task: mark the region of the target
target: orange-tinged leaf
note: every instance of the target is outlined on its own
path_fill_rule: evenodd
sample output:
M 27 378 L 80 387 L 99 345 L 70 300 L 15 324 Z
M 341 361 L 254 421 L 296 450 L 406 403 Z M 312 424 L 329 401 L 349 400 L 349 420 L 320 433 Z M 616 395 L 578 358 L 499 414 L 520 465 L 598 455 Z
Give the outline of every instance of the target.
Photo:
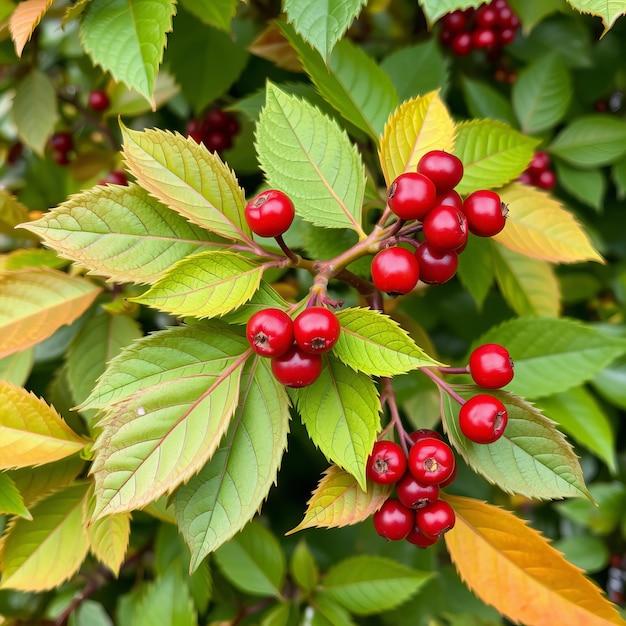
M 572 214 L 563 208 L 561 204 L 544 191 L 518 183 L 512 183 L 498 191 L 502 200 L 508 205 L 509 212 L 505 228 L 495 236 L 494 240 L 511 250 L 526 256 L 556 263 L 570 263 L 590 260 L 604 263 L 601 255 L 594 249 L 585 232 Z
M 461 577 L 477 596 L 514 622 L 519 622 L 527 626 L 553 626 L 557 623 L 569 626 L 606 626 L 625 623 L 612 604 L 603 597 L 601 590 L 585 577 L 580 569 L 571 564 L 537 531 L 529 527 L 525 521 L 498 507 L 469 498 L 445 495 L 456 514 L 456 525 L 444 535 L 449 553 Z
M 54 409 L 31 393 L 6 381 L 0 380 L 0 470 L 40 465 L 58 460 L 72 455 L 84 448 L 87 442 L 71 430 Z
M 306 528 L 317 527 L 341 527 L 358 523 L 366 519 L 380 508 L 391 492 L 392 487 L 388 486 L 369 483 L 367 493 L 362 490 L 354 476 L 334 464 L 327 469 L 311 497 L 304 519 L 294 528 L 286 534 L 291 534 Z
M 401 173 L 415 169 L 420 158 L 427 152 L 434 149 L 452 152 L 455 144 L 455 125 L 446 107 L 436 90 L 423 96 L 419 96 L 403 103 L 390 117 L 384 129 L 379 155 L 387 186 Z
M 72 323 L 90 306 L 101 290 L 93 284 L 79 277 L 70 276 L 62 272 L 47 268 L 38 268 L 13 271 L 0 275 L 0 358 L 34 345 L 47 338 L 63 325 Z
M 21 57 L 22 51 L 40 22 L 43 16 L 48 11 L 54 0 L 26 0 L 19 3 L 11 16 L 9 24 L 12 39 L 13 39 L 17 56 Z

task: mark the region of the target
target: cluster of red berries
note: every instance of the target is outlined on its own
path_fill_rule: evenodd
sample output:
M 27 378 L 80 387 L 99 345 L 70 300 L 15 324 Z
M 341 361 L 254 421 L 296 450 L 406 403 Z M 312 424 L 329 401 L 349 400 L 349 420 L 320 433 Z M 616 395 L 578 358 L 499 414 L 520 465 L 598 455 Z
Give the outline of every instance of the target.
M 99 112 L 103 112 L 107 110 L 110 106 L 110 100 L 108 95 L 105 91 L 101 90 L 94 90 L 90 92 L 88 99 L 88 106 L 93 110 Z
M 69 164 L 73 155 L 74 147 L 74 141 L 71 133 L 67 131 L 57 131 L 51 137 L 49 142 L 51 149 L 52 159 L 59 165 L 65 166 Z
M 520 175 L 518 180 L 523 183 L 547 190 L 551 190 L 556 185 L 556 176 L 554 172 L 551 168 L 551 161 L 549 155 L 543 151 L 536 151 L 526 170 Z
M 444 15 L 441 20 L 440 40 L 443 45 L 451 49 L 457 56 L 466 56 L 474 49 L 491 51 L 498 50 L 514 41 L 521 21 L 505 0 L 494 0 L 494 2 L 481 4 L 477 9 L 471 8 L 453 11 Z
M 221 109 L 211 109 L 200 118 L 191 119 L 187 124 L 186 131 L 187 135 L 193 139 L 198 143 L 203 143 L 208 150 L 212 152 L 222 152 L 231 148 L 233 144 L 233 138 L 239 131 L 239 124 L 236 118 L 229 113 Z
M 417 246 L 414 252 L 399 245 L 385 248 L 376 254 L 371 265 L 372 279 L 377 288 L 391 295 L 399 295 L 409 293 L 420 279 L 427 284 L 442 284 L 455 276 L 458 266 L 458 254 L 465 248 L 469 232 L 482 237 L 492 237 L 504 228 L 508 211 L 497 193 L 489 190 L 479 190 L 469 194 L 464 201 L 454 188 L 463 178 L 463 166 L 459 158 L 442 150 L 433 150 L 422 156 L 418 163 L 416 172 L 403 173 L 394 180 L 388 190 L 388 205 L 391 211 L 403 221 L 416 220 L 419 224 L 416 230 L 422 232 L 422 239 L 411 241 Z

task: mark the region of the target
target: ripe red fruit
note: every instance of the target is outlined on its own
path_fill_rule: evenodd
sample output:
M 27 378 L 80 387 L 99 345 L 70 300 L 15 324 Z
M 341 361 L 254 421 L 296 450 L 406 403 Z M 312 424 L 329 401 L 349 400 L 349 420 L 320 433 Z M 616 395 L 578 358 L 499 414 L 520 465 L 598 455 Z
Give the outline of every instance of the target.
M 458 464 L 456 463 L 453 471 L 449 478 L 448 478 L 444 481 L 438 485 L 439 489 L 444 489 L 454 482 L 457 477 L 458 471 Z
M 397 499 L 390 498 L 385 501 L 380 509 L 373 514 L 373 522 L 377 533 L 383 537 L 390 540 L 400 540 L 405 538 L 413 528 L 415 523 L 415 514 L 413 510 L 409 509 L 400 503 Z
M 497 41 L 496 33 L 492 30 L 487 28 L 482 28 L 475 30 L 472 34 L 472 44 L 475 49 L 488 49 L 492 48 L 496 45 Z
M 366 473 L 369 480 L 379 484 L 391 484 L 395 483 L 402 478 L 405 473 L 407 465 L 407 461 L 401 446 L 392 441 L 386 440 L 376 441 L 366 464 Z
M 434 246 L 443 250 L 454 250 L 466 244 L 468 236 L 468 224 L 467 219 L 462 211 L 452 206 L 444 205 L 436 207 L 427 214 L 423 222 L 423 233 L 426 241 Z
M 527 167 L 527 171 L 534 174 L 539 174 L 544 171 L 549 169 L 551 161 L 549 155 L 544 151 L 538 151 L 534 153 L 534 154 L 528 166 Z
M 477 9 L 475 14 L 475 18 L 477 25 L 483 28 L 493 28 L 498 21 L 499 16 L 499 12 L 489 5 L 483 4 Z
M 538 174 L 535 181 L 537 187 L 547 190 L 551 190 L 555 186 L 556 182 L 556 176 L 552 170 L 546 170 Z
M 249 201 L 245 208 L 245 218 L 251 230 L 256 234 L 263 237 L 277 237 L 287 231 L 293 221 L 295 214 L 293 202 L 286 194 L 278 190 L 268 190 L 259 194 Z
M 443 482 L 449 478 L 453 471 L 455 466 L 455 459 L 453 451 L 448 444 L 441 440 L 432 438 L 430 439 L 422 439 L 416 442 L 411 448 L 409 452 L 408 469 L 417 481 L 426 485 L 433 484 L 437 485 Z
M 514 364 L 507 349 L 498 344 L 491 343 L 482 345 L 473 350 L 469 358 L 469 371 L 475 383 L 485 388 L 496 389 L 504 386 L 512 380 L 514 375 Z
M 396 484 L 396 492 L 401 503 L 409 508 L 418 509 L 428 504 L 437 500 L 439 496 L 439 486 L 434 484 L 426 485 L 419 482 L 410 472 L 406 472 Z
M 71 151 L 74 147 L 72 135 L 66 131 L 60 131 L 53 134 L 50 139 L 50 145 L 53 151 L 64 153 Z
M 479 190 L 470 194 L 465 200 L 463 204 L 463 211 L 467 218 L 470 231 L 476 235 L 484 237 L 490 237 L 498 233 L 504 228 L 508 212 L 508 208 L 501 200 L 498 194 L 489 190 Z
M 291 347 L 293 343 L 293 322 L 284 310 L 269 308 L 254 313 L 248 321 L 246 328 L 246 336 L 251 346 L 256 353 L 265 357 L 278 357 L 286 353 Z
M 119 185 L 128 186 L 128 180 L 124 171 L 118 170 L 113 170 L 108 173 L 104 181 L 105 183 L 110 184 L 115 184 Z
M 483 444 L 493 443 L 502 436 L 508 422 L 508 413 L 503 403 L 493 396 L 485 394 L 479 394 L 467 400 L 462 406 L 459 413 L 459 426 L 464 435 L 470 440 L 476 443 Z
M 448 32 L 457 33 L 463 32 L 467 26 L 467 18 L 464 12 L 460 10 L 455 10 L 444 15 L 441 20 L 442 28 Z
M 437 196 L 435 206 L 442 206 L 440 205 L 452 206 L 460 210 L 462 209 L 463 201 L 461 197 L 458 192 L 453 189 L 445 193 Z
M 454 188 L 461 180 L 463 176 L 463 165 L 460 159 L 454 155 L 442 150 L 432 150 L 422 156 L 417 165 L 417 171 L 426 176 L 434 183 L 438 194 L 442 194 L 447 192 Z
M 54 151 L 53 150 L 52 155 L 53 160 L 59 165 L 64 166 L 69 165 L 70 161 L 68 152 Z
M 451 506 L 446 502 L 441 499 L 418 510 L 416 514 L 416 526 L 423 534 L 429 537 L 437 538 L 455 526 L 455 515 Z
M 211 109 L 206 115 L 204 119 L 204 124 L 207 129 L 211 128 L 214 129 L 221 129 L 219 130 L 227 129 L 229 122 L 230 118 L 229 114 L 225 111 L 221 109 Z
M 419 266 L 419 276 L 422 281 L 429 284 L 441 284 L 451 279 L 456 273 L 458 266 L 458 256 L 456 252 L 451 250 L 443 250 L 434 246 L 426 241 L 421 244 L 414 253 Z
M 470 33 L 466 32 L 462 32 L 455 36 L 452 40 L 451 44 L 451 48 L 456 55 L 461 56 L 465 56 L 469 55 L 473 48 L 472 37 Z
M 93 90 L 89 95 L 88 99 L 88 103 L 89 107 L 95 111 L 101 112 L 107 110 L 110 105 L 110 101 L 109 97 L 105 91 L 99 90 Z
M 406 220 L 421 219 L 435 206 L 437 191 L 434 183 L 426 176 L 417 172 L 409 172 L 400 175 L 393 181 L 388 190 L 388 204 L 390 209 L 399 217 Z
M 222 152 L 231 148 L 232 146 L 232 139 L 229 132 L 222 130 L 210 130 L 202 135 L 202 141 L 209 152 Z
M 441 434 L 436 431 L 429 429 L 423 428 L 425 429 L 419 429 L 410 433 L 409 436 L 413 443 L 414 443 L 421 439 L 429 438 L 433 438 L 438 439 L 442 441 L 444 440 Z
M 321 355 L 304 353 L 297 345 L 293 344 L 286 353 L 278 357 L 272 359 L 271 365 L 272 371 L 276 379 L 287 387 L 298 388 L 308 386 L 317 380 L 321 374 L 323 365 Z
M 439 537 L 429 537 L 425 535 L 421 532 L 417 526 L 414 526 L 411 532 L 407 535 L 406 540 L 411 543 L 421 548 L 426 548 L 434 544 L 438 541 Z
M 376 254 L 372 261 L 371 268 L 372 279 L 378 289 L 393 296 L 405 294 L 411 291 L 417 284 L 419 277 L 419 267 L 418 262 L 413 253 L 405 248 L 397 247 L 390 247 L 382 250 Z
M 311 307 L 301 312 L 295 319 L 293 324 L 295 341 L 303 351 L 314 354 L 320 354 L 329 351 L 336 343 L 339 337 L 341 328 L 339 321 L 335 314 L 327 308 L 321 307 Z

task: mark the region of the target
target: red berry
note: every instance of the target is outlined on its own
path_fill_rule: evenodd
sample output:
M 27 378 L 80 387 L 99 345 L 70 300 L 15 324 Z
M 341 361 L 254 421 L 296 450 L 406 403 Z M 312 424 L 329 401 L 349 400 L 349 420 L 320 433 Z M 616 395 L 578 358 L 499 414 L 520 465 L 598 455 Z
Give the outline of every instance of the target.
M 72 135 L 66 131 L 60 131 L 53 134 L 50 139 L 50 145 L 53 151 L 64 153 L 68 152 L 72 150 L 74 146 Z
M 501 45 L 508 45 L 514 41 L 516 36 L 516 29 L 507 28 L 502 30 L 498 34 L 498 40 Z M 515 73 L 507 75 L 508 82 L 513 83 L 517 79 Z
M 209 152 L 222 152 L 232 147 L 232 140 L 231 136 L 227 131 L 221 130 L 210 130 L 203 133 L 202 141 Z
M 503 403 L 493 396 L 485 394 L 479 394 L 467 400 L 461 407 L 459 414 L 459 426 L 464 435 L 470 440 L 479 444 L 485 444 L 492 443 L 502 436 L 508 421 L 508 413 Z
M 277 237 L 286 232 L 294 219 L 295 213 L 293 202 L 286 194 L 278 190 L 268 190 L 259 194 L 249 201 L 245 208 L 245 218 L 251 230 L 256 234 L 263 237 Z
M 436 431 L 429 429 L 423 428 L 425 429 L 419 429 L 409 434 L 410 439 L 414 443 L 421 439 L 429 438 L 433 438 L 438 439 L 442 441 L 444 440 L 441 434 Z
M 472 34 L 472 44 L 474 48 L 479 49 L 488 49 L 494 47 L 497 42 L 496 32 L 487 28 L 481 28 L 476 30 Z
M 235 135 L 239 132 L 240 128 L 240 127 L 239 123 L 236 118 L 231 115 L 229 115 L 229 117 L 228 122 L 226 126 L 226 130 L 231 134 L 231 136 Z
M 372 261 L 371 268 L 372 279 L 377 289 L 394 296 L 405 294 L 411 291 L 417 284 L 419 277 L 419 266 L 414 254 L 405 248 L 397 247 L 390 247 L 382 250 L 376 254 Z
M 405 473 L 407 465 L 407 461 L 402 449 L 397 443 L 387 440 L 376 441 L 366 464 L 366 469 L 367 477 L 373 482 L 380 484 L 391 484 L 395 483 L 402 478 Z
M 467 218 L 470 231 L 476 235 L 484 237 L 490 237 L 498 233 L 504 228 L 508 212 L 508 208 L 501 200 L 498 194 L 489 190 L 480 190 L 472 193 L 466 198 L 463 204 L 463 211 Z
M 286 353 L 278 357 L 272 359 L 271 367 L 274 375 L 277 380 L 286 386 L 295 388 L 299 388 L 307 386 L 315 382 L 322 372 L 322 359 L 320 355 L 303 352 L 297 345 L 292 345 Z
M 440 489 L 444 489 L 454 482 L 457 476 L 458 472 L 458 464 L 455 463 L 455 466 L 453 471 L 450 477 L 438 485 Z
M 460 210 L 462 209 L 463 201 L 461 197 L 458 192 L 453 189 L 445 193 L 437 196 L 435 206 L 439 206 L 443 205 L 448 206 L 453 206 Z
M 437 500 L 439 496 L 439 486 L 435 484 L 424 485 L 417 480 L 410 472 L 406 472 L 396 484 L 396 491 L 400 502 L 408 508 L 417 509 Z
M 542 189 L 551 190 L 555 186 L 556 182 L 556 176 L 553 171 L 549 170 L 545 170 L 539 174 L 536 178 L 536 186 Z
M 329 351 L 336 343 L 339 337 L 341 327 L 338 319 L 332 311 L 323 307 L 311 307 L 301 312 L 295 319 L 293 324 L 295 341 L 303 351 L 314 354 L 320 354 Z
M 513 369 L 514 365 L 508 350 L 499 344 L 490 343 L 481 345 L 472 351 L 469 358 L 469 371 L 475 383 L 485 388 L 496 389 L 504 386 L 512 380 L 514 375 Z
M 499 16 L 499 12 L 491 6 L 486 4 L 483 4 L 476 10 L 475 19 L 477 25 L 482 28 L 488 28 L 490 29 L 494 27 L 498 21 Z
M 468 234 L 468 226 L 467 219 L 463 212 L 453 206 L 441 205 L 430 211 L 423 221 L 423 233 L 425 238 L 428 243 L 443 250 L 454 250 L 462 246 L 467 242 Z
M 22 155 L 24 146 L 20 141 L 17 141 L 10 146 L 6 159 L 7 164 L 11 166 L 16 164 Z
M 463 165 L 460 159 L 454 155 L 442 150 L 432 150 L 422 156 L 418 162 L 417 167 L 418 172 L 428 177 L 434 184 L 439 195 L 447 192 L 454 188 L 461 180 L 463 176 Z
M 423 534 L 429 537 L 437 538 L 455 526 L 455 515 L 451 506 L 446 502 L 441 499 L 418 510 L 416 514 L 416 526 Z
M 465 31 L 467 26 L 467 18 L 464 12 L 460 10 L 456 10 L 444 15 L 441 20 L 442 28 L 451 33 L 459 33 Z
M 543 151 L 538 151 L 534 153 L 534 154 L 529 164 L 525 170 L 533 174 L 538 174 L 550 168 L 551 161 L 549 156 L 547 152 Z
M 110 101 L 109 97 L 105 91 L 99 90 L 93 90 L 89 95 L 88 99 L 88 103 L 89 107 L 95 111 L 101 112 L 107 110 L 110 105 Z
M 454 470 L 455 462 L 454 453 L 448 444 L 441 440 L 432 438 L 430 439 L 422 439 L 416 442 L 411 448 L 409 453 L 408 466 L 409 470 L 416 480 L 423 484 L 439 484 L 448 479 Z
M 68 152 L 53 151 L 52 156 L 53 160 L 59 165 L 64 166 L 68 165 L 70 163 L 70 159 L 68 153 Z
M 105 179 L 105 184 L 113 184 L 125 186 L 128 186 L 128 181 L 125 172 L 121 170 L 113 170 L 108 173 Z
M 425 535 L 421 532 L 417 526 L 414 526 L 413 530 L 407 535 L 406 540 L 411 543 L 421 548 L 426 548 L 434 544 L 438 541 L 439 537 L 429 537 Z
M 400 175 L 393 181 L 388 190 L 388 204 L 390 209 L 399 217 L 406 220 L 421 219 L 434 207 L 437 191 L 434 183 L 426 176 L 417 172 L 409 172 Z
M 225 130 L 227 129 L 230 117 L 226 111 L 219 109 L 211 109 L 205 116 L 203 121 L 205 128 L 210 129 L 214 129 Z
M 451 279 L 455 274 L 458 267 L 458 256 L 456 252 L 451 250 L 443 250 L 432 245 L 428 242 L 424 242 L 416 249 L 415 254 L 419 267 L 419 276 L 422 281 L 429 284 L 441 284 Z
M 278 357 L 286 353 L 293 346 L 293 322 L 287 313 L 280 309 L 269 308 L 254 313 L 248 321 L 246 328 L 246 336 L 251 346 L 256 353 L 265 357 Z
M 534 185 L 535 180 L 533 176 L 527 171 L 523 171 L 520 175 L 517 180 L 521 183 L 528 185 Z
M 459 56 L 465 56 L 469 55 L 473 48 L 472 40 L 472 36 L 469 32 L 464 32 L 459 34 L 454 37 L 451 43 L 451 47 L 454 53 Z
M 415 514 L 413 510 L 409 509 L 402 505 L 397 499 L 391 498 L 384 502 L 381 508 L 373 514 L 373 522 L 377 533 L 383 537 L 390 540 L 400 540 L 405 538 L 413 528 L 415 523 Z

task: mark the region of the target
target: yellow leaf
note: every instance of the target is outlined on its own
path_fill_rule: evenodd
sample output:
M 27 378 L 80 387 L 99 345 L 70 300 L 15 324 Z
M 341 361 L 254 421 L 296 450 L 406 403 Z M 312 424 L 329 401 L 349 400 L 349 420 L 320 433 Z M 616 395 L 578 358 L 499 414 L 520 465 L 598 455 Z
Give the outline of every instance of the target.
M 455 527 L 444 535 L 449 553 L 461 577 L 480 599 L 493 606 L 503 615 L 515 623 L 521 622 L 526 626 L 607 626 L 611 624 L 625 625 L 614 606 L 602 596 L 601 590 L 585 577 L 580 569 L 566 561 L 560 552 L 554 549 L 540 533 L 512 514 L 487 503 L 464 497 L 446 495 L 445 498 L 453 508 L 457 517 Z
M 511 183 L 499 191 L 502 201 L 506 203 L 509 211 L 506 226 L 494 239 L 510 250 L 521 253 L 526 256 L 556 263 L 569 263 L 589 260 L 604 263 L 602 257 L 592 246 L 585 232 L 571 213 L 563 208 L 561 204 L 544 191 L 518 183 Z
M 39 268 L 12 271 L 0 275 L 0 358 L 34 345 L 47 338 L 63 325 L 72 323 L 76 319 L 90 306 L 101 290 L 91 283 L 79 277 L 70 276 L 62 272 L 47 268 Z
M 74 433 L 53 408 L 31 393 L 6 381 L 0 380 L 0 470 L 11 469 L 49 463 L 74 454 L 85 447 L 86 440 Z
M 368 489 L 365 493 L 358 484 L 357 480 L 350 474 L 337 466 L 333 465 L 327 469 L 308 503 L 308 507 L 302 522 L 286 534 L 291 534 L 306 528 L 317 527 L 341 527 L 358 523 L 366 519 L 380 508 L 391 492 L 391 486 L 368 483 Z
M 17 56 L 20 58 L 24 47 L 29 40 L 32 34 L 44 15 L 48 11 L 54 0 L 25 0 L 18 5 L 11 16 L 9 24 L 12 39 L 13 39 Z
M 420 158 L 428 151 L 435 149 L 453 152 L 455 140 L 455 125 L 446 107 L 436 90 L 423 96 L 419 96 L 403 103 L 390 117 L 384 129 L 379 156 L 387 187 L 401 173 L 415 169 Z
M 0 233 L 13 238 L 33 238 L 33 234 L 21 229 L 15 230 L 16 225 L 29 221 L 29 216 L 28 209 L 16 199 L 17 198 L 5 190 L 0 188 Z

